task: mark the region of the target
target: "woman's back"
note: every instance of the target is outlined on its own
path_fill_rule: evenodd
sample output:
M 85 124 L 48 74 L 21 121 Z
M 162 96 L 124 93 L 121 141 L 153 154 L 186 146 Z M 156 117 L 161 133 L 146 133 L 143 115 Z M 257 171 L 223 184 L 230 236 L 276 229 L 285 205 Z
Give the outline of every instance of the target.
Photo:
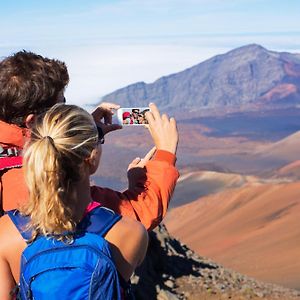
M 29 191 L 29 199 L 28 204 L 21 208 L 21 214 L 29 217 L 29 222 L 27 227 L 31 232 L 29 243 L 35 244 L 39 237 L 43 236 L 52 238 L 59 244 L 71 244 L 77 234 L 77 226 L 85 215 L 86 209 L 93 200 L 90 194 L 89 176 L 97 170 L 101 155 L 101 143 L 102 139 L 91 116 L 81 108 L 70 105 L 56 105 L 49 110 L 42 119 L 38 120 L 32 130 L 31 139 L 26 148 L 24 156 L 24 165 L 26 181 Z M 117 221 L 104 237 L 109 243 L 113 260 L 120 275 L 127 281 L 135 268 L 143 260 L 147 247 L 148 236 L 145 228 L 138 222 L 124 217 Z M 0 299 L 10 299 L 9 292 L 19 279 L 21 254 L 26 247 L 26 243 L 7 215 L 0 219 L 0 279 L 1 283 L 0 294 Z M 41 265 L 42 261 L 37 264 Z
M 132 273 L 136 267 L 144 258 L 147 247 L 148 236 L 146 231 L 142 225 L 138 222 L 126 217 L 122 217 L 106 234 L 104 238 L 108 241 L 113 261 L 116 266 L 118 271 L 124 280 L 128 281 Z M 0 294 L 0 299 L 11 299 L 7 292 L 12 290 L 17 282 L 19 282 L 20 266 L 20 262 L 21 254 L 27 246 L 25 241 L 20 234 L 18 230 L 9 217 L 6 215 L 0 219 L 0 277 L 1 281 Z

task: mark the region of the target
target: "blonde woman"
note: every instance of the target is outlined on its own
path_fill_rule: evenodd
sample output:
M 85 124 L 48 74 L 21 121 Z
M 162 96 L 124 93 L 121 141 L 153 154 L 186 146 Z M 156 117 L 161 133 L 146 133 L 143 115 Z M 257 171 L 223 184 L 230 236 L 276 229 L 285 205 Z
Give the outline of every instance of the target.
M 31 138 L 27 145 L 24 156 L 25 177 L 29 191 L 29 201 L 21 210 L 21 215 L 28 216 L 30 220 L 26 227 L 31 233 L 29 242 L 34 244 L 39 236 L 45 236 L 54 242 L 60 241 L 72 245 L 77 238 L 76 232 L 79 224 L 99 203 L 94 202 L 91 196 L 89 176 L 97 170 L 101 155 L 101 141 L 102 137 L 99 133 L 92 116 L 78 106 L 58 104 L 50 108 L 43 118 L 38 119 L 32 129 Z M 122 217 L 115 220 L 105 235 L 105 239 L 109 242 L 112 259 L 122 279 L 128 281 L 136 266 L 142 262 L 147 248 L 148 238 L 146 230 L 142 224 L 128 217 Z M 0 221 L 0 300 L 12 299 L 10 293 L 20 278 L 20 261 L 21 255 L 27 244 L 9 217 L 5 215 Z M 154 137 L 169 129 L 160 126 L 156 129 L 149 127 Z M 155 116 L 149 113 L 148 119 L 155 125 Z M 159 115 L 156 110 L 156 120 Z

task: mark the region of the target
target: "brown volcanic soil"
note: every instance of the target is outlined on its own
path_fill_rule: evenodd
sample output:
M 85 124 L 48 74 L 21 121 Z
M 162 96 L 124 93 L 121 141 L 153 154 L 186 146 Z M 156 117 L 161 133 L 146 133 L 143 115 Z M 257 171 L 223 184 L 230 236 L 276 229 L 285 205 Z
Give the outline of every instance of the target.
M 300 289 L 300 186 L 300 182 L 294 183 L 276 184 L 248 184 L 244 187 L 230 190 L 202 198 L 192 203 L 171 210 L 168 214 L 165 222 L 170 232 L 200 254 L 211 258 L 227 267 L 261 280 L 280 284 L 289 287 Z
M 181 174 L 176 186 L 175 192 L 170 203 L 170 207 L 176 207 L 185 204 L 189 203 L 196 200 L 201 197 L 217 193 L 223 191 L 227 189 L 240 187 L 250 182 L 260 181 L 260 179 L 253 176 L 247 176 L 243 175 L 224 172 L 208 171 L 191 171 L 187 170 L 181 170 Z

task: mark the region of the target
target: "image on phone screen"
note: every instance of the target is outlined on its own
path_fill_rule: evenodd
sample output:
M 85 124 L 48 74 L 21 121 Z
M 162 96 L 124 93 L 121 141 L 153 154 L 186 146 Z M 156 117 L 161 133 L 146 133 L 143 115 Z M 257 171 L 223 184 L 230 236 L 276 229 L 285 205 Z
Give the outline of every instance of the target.
M 145 113 L 151 109 L 148 107 L 133 107 L 131 108 L 119 108 L 117 111 L 118 122 L 120 125 L 127 126 L 134 126 L 148 124 L 148 122 L 146 118 L 145 117 Z

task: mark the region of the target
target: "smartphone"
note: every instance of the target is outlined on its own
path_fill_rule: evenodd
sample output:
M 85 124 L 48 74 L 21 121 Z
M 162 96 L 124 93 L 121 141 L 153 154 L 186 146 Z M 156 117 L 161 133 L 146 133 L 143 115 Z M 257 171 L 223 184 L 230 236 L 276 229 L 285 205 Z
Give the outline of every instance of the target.
M 148 123 L 147 119 L 145 117 L 145 113 L 151 109 L 148 107 L 132 107 L 130 108 L 118 108 L 117 113 L 118 123 L 123 126 L 138 126 L 143 125 Z

